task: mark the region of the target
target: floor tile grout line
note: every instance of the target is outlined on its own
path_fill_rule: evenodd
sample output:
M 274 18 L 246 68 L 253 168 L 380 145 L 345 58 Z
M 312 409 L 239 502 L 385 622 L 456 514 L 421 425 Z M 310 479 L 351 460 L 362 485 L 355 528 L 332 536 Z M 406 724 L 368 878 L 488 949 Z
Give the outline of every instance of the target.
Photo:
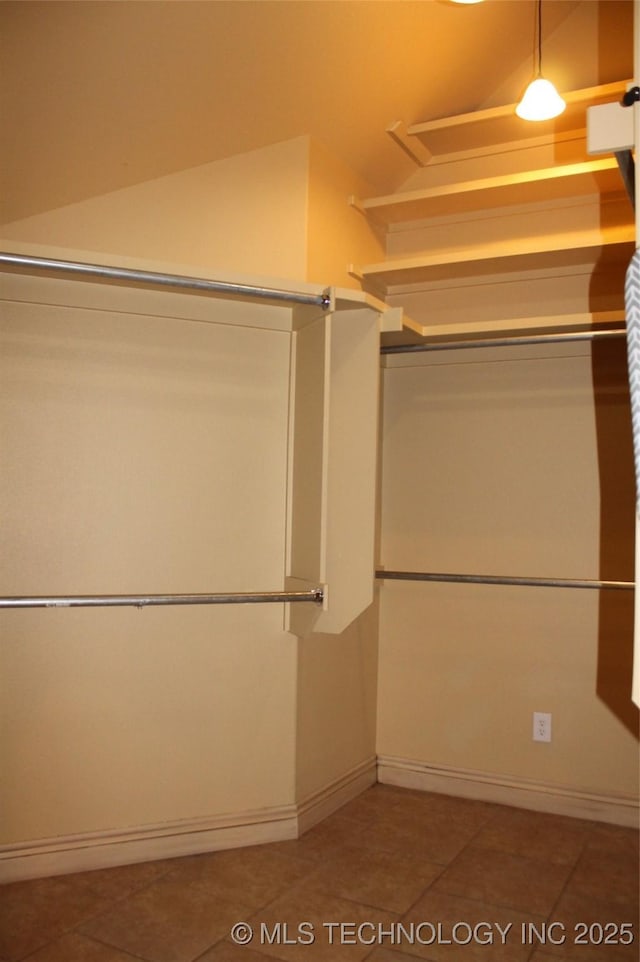
M 416 900 L 401 914 L 403 918 L 411 912 L 417 905 L 428 893 L 435 883 L 435 882 L 439 880 L 449 866 L 449 864 L 441 866 L 441 871 L 438 872 L 434 879 L 432 879 L 422 891 Z
M 586 850 L 588 842 L 588 835 L 586 834 L 579 854 L 575 861 L 571 871 L 568 876 L 547 918 L 547 921 L 551 921 L 553 914 L 556 910 L 567 890 L 567 889 L 577 870 L 580 862 Z
M 373 912 L 380 911 L 388 912 L 397 916 L 399 921 L 415 906 L 420 899 L 424 897 L 431 888 L 438 880 L 446 869 L 470 846 L 472 846 L 477 836 L 487 824 L 486 822 L 484 826 L 480 826 L 474 834 L 450 862 L 445 865 L 441 866 L 441 871 L 426 885 L 418 899 L 408 908 L 403 912 L 393 911 L 389 909 L 385 909 L 380 906 L 368 906 Z M 557 905 L 570 881 L 589 842 L 589 832 L 586 832 L 578 853 L 570 872 L 554 905 Z M 339 898 L 343 901 L 352 902 L 359 905 L 367 905 L 367 903 L 361 902 L 357 902 L 353 899 L 347 898 L 332 891 L 327 890 L 324 894 L 329 897 Z M 495 903 L 471 898 L 464 896 L 467 901 L 474 901 L 484 905 L 491 904 L 498 908 L 506 908 L 512 911 L 519 911 L 510 906 L 504 906 L 499 903 Z M 304 879 L 295 881 L 267 904 L 268 905 L 282 896 L 282 895 L 298 886 L 304 884 Z M 527 959 L 530 959 L 539 946 L 534 944 L 527 952 Z M 376 944 L 371 947 L 371 950 L 363 959 L 369 959 L 379 946 Z M 214 946 L 224 941 L 226 937 L 223 937 L 206 950 L 207 953 Z M 386 945 L 387 950 L 395 952 L 395 946 L 390 946 Z M 544 864 L 544 860 L 540 859 L 536 859 L 540 864 Z M 424 962 L 429 962 L 426 958 L 421 956 Z M 266 960 L 272 956 L 265 956 Z M 552 908 L 550 915 L 552 914 L 554 909 Z M 537 913 L 528 913 L 531 914 L 539 914 Z M 397 954 L 402 955 L 402 953 L 395 953 Z M 491 849 L 486 850 L 491 852 Z
M 485 823 L 481 825 L 451 860 L 450 862 L 443 866 L 442 871 L 435 877 L 416 901 L 407 912 L 411 911 L 420 900 L 432 889 L 442 876 L 473 844 L 482 831 L 501 814 L 497 811 Z M 515 912 L 520 911 L 511 906 L 496 902 L 479 899 L 468 896 L 452 895 L 454 897 L 484 905 L 491 905 L 497 909 L 504 909 Z M 562 891 L 555 903 L 554 908 L 558 902 L 564 889 L 575 870 L 580 857 L 586 846 L 586 835 L 582 843 L 580 853 L 568 877 L 563 886 Z M 498 852 L 501 850 L 482 847 L 488 852 Z M 528 912 L 528 914 L 542 917 L 542 913 Z M 537 859 L 541 866 L 545 864 L 547 860 Z
M 403 911 L 393 910 L 363 902 L 359 902 L 354 899 L 346 897 L 328 889 L 323 892 L 326 897 L 335 898 L 341 901 L 368 908 L 373 914 L 377 912 L 385 912 L 395 916 L 394 922 L 399 923 L 404 915 L 426 894 L 432 885 L 441 875 L 466 846 L 461 849 L 448 863 L 440 866 L 441 870 L 422 890 L 416 901 Z M 260 907 L 252 911 L 251 918 L 260 913 L 266 912 L 270 906 L 297 888 L 304 885 L 309 876 L 318 871 L 319 866 L 313 865 L 312 870 L 308 873 L 307 878 L 296 880 Z M 369 826 L 367 819 L 349 819 L 354 822 L 359 821 L 360 832 L 365 832 Z M 474 832 L 473 839 L 497 813 L 492 813 L 483 824 Z M 227 934 L 206 949 L 205 954 L 217 945 L 229 938 Z M 401 855 L 405 853 L 391 852 L 386 850 L 379 850 L 384 854 L 390 855 L 394 854 Z M 331 859 L 331 853 L 328 853 L 327 858 L 317 860 L 324 864 Z M 393 810 L 402 804 L 399 799 Z M 371 950 L 374 951 L 378 946 L 374 945 Z M 333 814 L 339 814 L 339 809 Z M 431 864 L 440 864 L 433 861 Z M 397 812 L 398 816 L 403 813 Z
M 498 910 L 516 913 L 522 912 L 527 915 L 536 916 L 546 920 L 547 916 L 542 912 L 537 912 L 530 909 L 522 909 L 519 907 L 490 899 L 483 899 L 468 895 L 462 895 L 444 890 L 438 894 L 446 895 L 452 897 L 486 906 L 490 906 Z
M 44 943 L 31 950 L 25 955 L 13 960 L 13 962 L 26 962 L 37 953 L 58 942 L 63 938 L 69 935 L 75 934 L 85 937 L 79 930 L 79 927 L 91 920 L 100 916 L 104 911 L 108 911 L 116 904 L 116 900 L 102 896 L 92 891 L 89 893 L 96 898 L 100 898 L 109 902 L 108 906 L 103 905 L 96 909 L 95 913 L 91 912 L 75 922 L 63 927 L 57 932 L 50 937 L 48 937 Z M 67 879 L 66 875 L 61 876 L 51 876 L 50 879 Z M 41 880 L 37 879 L 24 881 L 48 881 L 47 878 Z M 0 962 L 3 962 L 2 957 L 0 957 Z
M 423 891 L 422 895 L 412 905 L 404 914 L 405 915 L 412 910 L 419 901 L 427 895 L 427 894 L 441 878 L 444 874 L 451 866 L 473 842 L 477 837 L 494 819 L 498 817 L 499 812 L 494 812 L 475 832 L 471 837 L 453 857 L 450 861 L 443 865 L 440 872 L 431 881 Z
M 578 857 L 577 857 L 570 873 L 565 881 L 564 885 L 546 919 L 547 922 L 553 921 L 553 916 L 566 892 L 578 869 L 581 860 L 587 849 L 589 842 L 589 836 L 594 835 L 598 823 L 593 823 L 585 835 Z
M 402 918 L 409 914 L 428 893 L 447 870 L 466 849 L 473 841 L 477 836 L 499 813 L 493 812 L 487 819 L 474 833 L 471 837 L 447 863 L 441 864 L 434 861 L 432 864 L 439 864 L 441 869 L 437 874 L 425 887 L 417 898 L 405 911 L 400 914 Z
M 154 962 L 154 960 L 149 959 L 145 956 L 141 956 L 136 953 L 121 948 L 94 936 L 90 936 L 79 933 L 84 938 L 95 943 L 116 951 L 123 954 L 125 957 L 130 956 L 133 962 Z
M 387 950 L 398 956 L 398 961 L 410 958 L 416 962 L 439 962 L 433 956 L 429 957 L 423 956 L 414 956 L 405 952 L 396 952 L 395 947 L 386 946 Z M 362 962 L 372 959 L 373 955 L 380 946 L 373 946 L 371 952 L 367 953 L 367 955 L 363 957 Z
M 144 882 L 139 885 L 135 885 L 123 894 L 118 896 L 104 896 L 95 888 L 89 883 L 86 888 L 93 894 L 98 897 L 106 898 L 115 905 L 123 901 L 141 893 L 158 882 L 166 878 L 171 874 L 176 871 L 176 867 L 174 866 L 159 874 L 153 878 Z M 123 866 L 116 866 L 113 868 L 128 868 L 126 864 Z M 93 870 L 98 872 L 110 870 L 108 869 L 99 869 Z M 134 864 L 148 864 L 147 863 L 131 863 Z
M 515 810 L 513 806 L 492 806 L 492 810 L 485 811 L 483 820 L 475 826 L 465 828 L 461 819 L 459 828 L 465 835 L 460 847 L 453 856 L 443 863 L 436 862 L 425 855 L 422 861 L 438 868 L 436 873 L 421 889 L 416 899 L 405 910 L 391 909 L 370 904 L 355 897 L 349 898 L 337 893 L 329 882 L 319 890 L 321 895 L 366 907 L 374 918 L 376 912 L 384 912 L 399 921 L 414 909 L 418 902 L 434 889 L 446 871 L 455 865 L 456 861 L 472 850 L 480 848 L 487 853 L 503 853 L 504 849 L 481 844 L 478 837 L 492 825 L 499 828 L 501 819 Z M 77 885 L 77 891 L 85 891 L 105 903 L 98 909 L 90 910 L 88 915 L 57 933 L 47 941 L 46 945 L 54 945 L 70 934 L 76 933 L 80 937 L 95 944 L 99 944 L 122 953 L 136 962 L 157 962 L 157 960 L 145 958 L 91 935 L 87 935 L 79 930 L 92 919 L 116 909 L 128 900 L 136 898 L 148 889 L 177 873 L 180 861 L 186 858 L 190 859 L 195 856 L 182 856 L 168 862 L 158 874 L 127 890 L 124 895 L 103 895 L 97 887 L 85 881 Z M 615 858 L 617 848 L 620 848 L 620 840 L 615 846 L 612 840 L 610 846 L 605 845 L 606 839 L 602 839 L 598 847 L 596 843 L 603 824 L 589 820 L 573 820 L 584 825 L 586 829 L 582 834 L 570 860 L 565 861 L 568 870 L 551 908 L 545 918 L 551 921 L 559 905 L 570 889 L 581 863 L 587 852 L 592 850 L 594 859 L 605 858 Z M 288 881 L 276 895 L 270 894 L 259 908 L 251 908 L 250 917 L 264 911 L 276 901 L 308 883 L 311 878 L 329 865 L 340 847 L 340 839 L 332 846 L 330 836 L 321 841 L 321 845 L 328 844 L 321 858 L 304 858 L 300 853 L 272 852 L 277 863 L 281 857 L 291 858 L 298 861 L 302 873 L 298 878 Z M 372 823 L 380 815 L 398 819 L 401 826 L 403 818 L 403 802 L 400 794 L 389 806 L 381 805 L 379 810 L 372 815 L 370 810 L 357 818 L 344 816 L 344 820 L 358 826 L 357 833 L 359 838 L 364 838 Z M 508 909 L 512 914 L 523 910 L 495 902 L 491 899 L 470 898 L 466 896 L 449 893 L 452 897 L 485 905 L 492 905 L 497 909 Z M 352 846 L 361 851 L 375 852 L 399 858 L 409 854 L 400 847 L 385 849 L 363 845 Z M 229 931 L 217 938 L 192 962 L 196 962 L 217 946 L 229 939 Z M 430 810 L 427 804 L 423 815 L 426 824 L 432 815 L 447 816 L 444 811 Z M 386 949 L 400 957 L 406 954 L 402 952 L 403 947 L 383 943 Z M 20 962 L 26 962 L 44 949 L 44 945 L 29 951 L 28 955 L 20 957 Z M 531 856 L 525 852 L 507 850 L 505 854 L 531 860 Z M 535 944 L 527 948 L 527 960 L 542 946 Z M 369 958 L 380 946 L 376 943 L 366 950 L 365 958 Z M 537 862 L 541 867 L 550 863 L 551 859 L 534 857 L 533 861 Z M 266 960 L 274 958 L 254 947 L 253 950 Z M 421 819 L 419 810 L 420 806 L 416 805 L 418 832 Z M 201 853 L 202 857 L 218 854 L 217 853 Z M 188 886 L 197 880 L 183 883 Z M 452 832 L 456 831 L 456 826 L 452 824 Z M 538 913 L 527 912 L 524 914 L 537 915 Z M 541 912 L 538 917 L 542 920 L 544 916 Z M 480 806 L 486 804 L 479 799 Z M 531 815 L 537 814 L 524 809 Z M 475 800 L 469 800 L 473 806 Z M 339 808 L 335 814 L 341 813 Z
M 588 826 L 584 833 L 579 852 L 572 864 L 571 869 L 564 882 L 561 889 L 548 914 L 544 917 L 546 922 L 553 921 L 553 916 L 578 868 L 580 861 L 588 846 L 590 836 L 594 834 L 597 823 Z M 479 829 L 470 841 L 463 848 L 454 859 L 451 864 L 469 848 L 483 829 Z M 475 901 L 481 904 L 491 904 L 501 908 L 507 908 L 512 911 L 518 911 L 508 906 L 504 906 L 499 903 L 488 903 L 482 900 L 473 899 L 468 896 L 463 897 L 469 901 Z M 529 951 L 526 958 L 528 962 L 540 946 L 534 943 Z M 485 851 L 501 851 L 498 849 L 493 849 L 486 847 Z M 535 859 L 542 865 L 545 860 Z M 539 913 L 527 913 L 535 915 Z M 432 884 L 435 884 L 435 879 Z
M 18 962 L 28 962 L 40 952 L 49 947 L 54 946 L 70 935 L 76 935 L 88 942 L 103 946 L 108 949 L 122 954 L 126 958 L 128 955 L 132 962 L 153 962 L 153 960 L 138 955 L 113 944 L 92 936 L 87 935 L 74 928 L 63 932 L 58 936 L 32 952 L 18 960 Z

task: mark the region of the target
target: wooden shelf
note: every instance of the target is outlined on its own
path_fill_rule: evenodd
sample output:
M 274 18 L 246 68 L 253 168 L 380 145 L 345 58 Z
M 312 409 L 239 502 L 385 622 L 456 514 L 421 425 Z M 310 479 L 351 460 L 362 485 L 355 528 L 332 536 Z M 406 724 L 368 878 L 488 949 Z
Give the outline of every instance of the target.
M 389 259 L 385 262 L 367 265 L 359 269 L 352 269 L 353 275 L 378 287 L 387 289 L 393 286 L 414 284 L 426 281 L 447 280 L 462 276 L 474 276 L 555 268 L 561 266 L 567 267 L 617 261 L 625 257 L 630 258 L 635 246 L 635 227 L 631 224 L 620 227 L 586 232 L 570 232 L 560 235 L 500 241 L 473 248 L 463 248 L 420 253 L 409 257 Z
M 410 141 L 415 137 L 435 159 L 445 155 L 487 148 L 495 149 L 500 144 L 520 141 L 536 135 L 545 135 L 553 136 L 571 130 L 584 130 L 586 126 L 586 107 L 621 99 L 630 81 L 623 81 L 562 93 L 568 107 L 560 116 L 551 120 L 533 123 L 520 119 L 515 113 L 516 103 L 450 117 L 446 117 L 411 125 L 406 128 L 406 137 Z
M 623 186 L 615 157 L 606 156 L 582 162 L 520 172 L 371 198 L 361 201 L 352 198 L 351 204 L 378 222 L 386 225 L 457 213 L 468 213 L 486 208 L 548 201 L 583 195 L 622 192 Z
M 602 329 L 624 325 L 626 313 L 622 310 L 574 312 L 570 314 L 536 315 L 521 317 L 510 317 L 472 322 L 460 322 L 443 324 L 421 323 L 405 315 L 404 322 L 404 330 L 401 334 L 394 332 L 384 336 L 383 343 L 407 343 L 406 330 L 418 335 L 417 342 L 424 341 L 463 340 L 481 337 L 494 337 L 504 333 L 525 335 L 529 333 L 558 332 L 571 333 L 579 330 Z
M 352 197 L 349 202 L 374 225 L 389 231 L 388 260 L 351 269 L 352 276 L 380 296 L 395 295 L 410 312 L 417 306 L 425 322 L 415 323 L 405 318 L 405 327 L 418 337 L 448 335 L 461 323 L 461 307 L 465 302 L 465 287 L 474 300 L 471 327 L 513 325 L 524 330 L 554 324 L 570 296 L 576 297 L 576 310 L 564 323 L 595 323 L 619 308 L 613 292 L 635 249 L 634 216 L 614 154 L 588 156 L 586 149 L 586 111 L 589 106 L 620 101 L 628 85 L 626 80 L 563 94 L 568 106 L 560 117 L 540 124 L 523 121 L 516 116 L 514 104 L 404 127 L 399 121 L 387 131 L 424 169 L 412 182 L 412 189 L 361 200 Z M 527 303 L 518 302 L 516 288 L 509 287 L 510 304 L 502 304 L 502 283 L 514 284 Z M 538 299 L 544 315 L 528 318 L 527 311 Z M 598 297 L 592 296 L 589 278 L 596 272 L 599 278 Z M 510 305 L 523 313 L 514 320 L 503 317 Z M 416 300 L 424 295 L 429 304 Z

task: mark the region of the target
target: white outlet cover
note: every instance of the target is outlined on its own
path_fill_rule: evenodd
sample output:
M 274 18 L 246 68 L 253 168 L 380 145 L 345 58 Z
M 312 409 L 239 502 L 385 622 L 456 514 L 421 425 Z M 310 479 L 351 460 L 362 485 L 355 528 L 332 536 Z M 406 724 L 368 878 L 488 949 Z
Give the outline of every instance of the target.
M 534 741 L 551 743 L 551 726 L 552 718 L 551 713 L 539 712 L 533 712 L 533 731 L 532 735 Z

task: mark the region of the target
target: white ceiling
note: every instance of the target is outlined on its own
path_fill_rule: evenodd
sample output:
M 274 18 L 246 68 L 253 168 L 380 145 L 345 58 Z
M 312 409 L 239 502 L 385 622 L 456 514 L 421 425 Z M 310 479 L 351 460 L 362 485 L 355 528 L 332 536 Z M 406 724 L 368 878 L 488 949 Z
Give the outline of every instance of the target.
M 415 122 L 517 100 L 533 69 L 535 0 L 491 0 L 469 7 L 443 0 L 212 0 L 36 2 L 0 2 L 0 44 L 4 222 L 197 165 L 305 134 L 318 139 L 381 192 L 398 188 L 412 167 L 384 130 L 393 121 Z M 543 0 L 543 71 L 565 90 L 632 76 L 632 0 Z

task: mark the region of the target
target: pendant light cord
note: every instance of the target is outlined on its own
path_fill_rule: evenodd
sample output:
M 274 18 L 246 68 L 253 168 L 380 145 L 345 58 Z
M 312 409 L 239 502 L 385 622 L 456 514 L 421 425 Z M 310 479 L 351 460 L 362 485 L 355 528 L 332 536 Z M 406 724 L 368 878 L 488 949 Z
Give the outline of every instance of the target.
M 537 0 L 537 15 L 538 37 L 538 66 L 537 77 L 542 77 L 542 45 L 541 41 L 542 27 L 542 0 Z

